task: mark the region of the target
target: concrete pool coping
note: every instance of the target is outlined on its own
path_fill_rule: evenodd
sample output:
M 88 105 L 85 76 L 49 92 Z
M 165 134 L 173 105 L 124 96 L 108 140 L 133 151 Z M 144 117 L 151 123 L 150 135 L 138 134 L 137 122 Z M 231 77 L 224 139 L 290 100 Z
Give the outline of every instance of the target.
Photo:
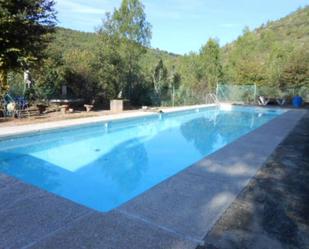
M 290 110 L 230 144 L 203 159 L 119 207 L 108 213 L 100 213 L 26 184 L 6 175 L 0 174 L 0 221 L 0 235 L 0 248 L 81 248 L 124 248 L 130 244 L 130 248 L 194 248 L 199 244 L 203 244 L 203 239 L 214 224 L 258 170 L 281 141 L 288 135 L 305 113 L 301 110 Z
M 90 124 L 102 122 L 107 122 L 125 119 L 146 117 L 153 115 L 158 114 L 158 111 L 152 110 L 145 111 L 141 110 L 138 110 L 133 112 L 125 112 L 99 116 L 93 117 L 88 117 L 80 118 L 58 121 L 53 121 L 34 124 L 15 125 L 11 126 L 4 127 L 0 127 L 0 138 L 5 138 L 11 136 L 21 135 L 29 133 L 46 131 L 56 129 L 71 127 Z M 205 104 L 203 105 L 197 105 L 177 107 L 164 108 L 164 113 L 169 113 L 194 109 L 198 108 L 213 107 L 218 105 L 216 104 Z

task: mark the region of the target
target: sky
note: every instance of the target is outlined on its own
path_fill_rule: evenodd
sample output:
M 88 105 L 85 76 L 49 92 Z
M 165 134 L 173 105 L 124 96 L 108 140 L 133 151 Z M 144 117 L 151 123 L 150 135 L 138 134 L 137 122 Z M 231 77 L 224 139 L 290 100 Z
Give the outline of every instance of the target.
M 160 49 L 179 54 L 199 51 L 202 45 L 206 43 L 209 38 L 217 38 L 221 46 L 233 41 L 242 33 L 243 29 L 247 26 L 251 29 L 256 28 L 270 20 L 275 20 L 285 16 L 303 6 L 309 5 L 309 0 L 143 0 L 147 19 L 152 24 L 152 32 L 151 47 Z M 101 24 L 106 12 L 111 12 L 120 6 L 121 0 L 56 0 L 56 6 L 58 22 L 58 26 L 69 28 L 82 31 L 94 32 Z

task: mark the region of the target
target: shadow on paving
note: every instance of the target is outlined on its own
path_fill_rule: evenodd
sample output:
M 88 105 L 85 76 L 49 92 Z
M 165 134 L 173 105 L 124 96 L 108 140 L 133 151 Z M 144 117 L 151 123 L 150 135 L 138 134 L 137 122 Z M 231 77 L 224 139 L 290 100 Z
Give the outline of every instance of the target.
M 309 248 L 309 141 L 309 111 L 293 131 L 289 135 L 279 146 L 262 168 L 217 222 L 205 238 L 205 246 L 198 247 L 198 249 L 218 249 L 235 248 L 244 249 L 248 248 L 259 249 L 269 248 L 273 249 L 280 248 Z

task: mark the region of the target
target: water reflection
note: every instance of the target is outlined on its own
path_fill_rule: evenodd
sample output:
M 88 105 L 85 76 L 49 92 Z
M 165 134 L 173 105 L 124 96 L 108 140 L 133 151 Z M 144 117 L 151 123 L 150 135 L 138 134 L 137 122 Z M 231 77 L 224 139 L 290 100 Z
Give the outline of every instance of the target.
M 217 126 L 218 120 L 216 118 L 199 117 L 201 118 L 194 119 L 184 123 L 180 127 L 181 133 L 188 141 L 193 143 L 198 151 L 203 155 L 208 151 L 211 150 L 217 146 L 225 143 L 223 137 L 218 131 Z
M 245 134 L 249 132 L 256 127 L 261 125 L 267 121 L 267 117 L 259 114 L 260 113 L 240 112 L 221 112 L 220 114 L 216 114 L 209 116 L 205 115 L 205 116 L 190 120 L 190 121 L 183 123 L 180 127 L 182 135 L 188 140 L 186 141 L 192 142 L 198 151 L 203 155 L 208 152 L 209 153 L 222 147 L 240 136 Z

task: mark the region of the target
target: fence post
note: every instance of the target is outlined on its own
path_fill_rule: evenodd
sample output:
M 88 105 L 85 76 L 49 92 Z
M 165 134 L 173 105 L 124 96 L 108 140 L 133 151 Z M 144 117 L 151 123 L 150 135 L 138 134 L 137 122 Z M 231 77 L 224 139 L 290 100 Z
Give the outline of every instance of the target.
M 254 87 L 254 104 L 256 101 L 257 87 L 255 82 Z

